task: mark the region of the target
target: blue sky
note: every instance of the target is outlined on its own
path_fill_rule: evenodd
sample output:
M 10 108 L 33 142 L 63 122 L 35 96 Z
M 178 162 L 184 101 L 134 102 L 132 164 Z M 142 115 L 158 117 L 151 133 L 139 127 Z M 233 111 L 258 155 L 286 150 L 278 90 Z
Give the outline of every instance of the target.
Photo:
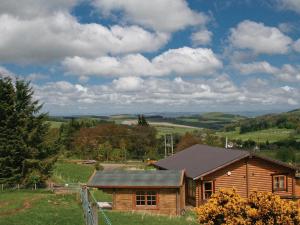
M 30 79 L 35 91 L 35 97 L 44 103 L 44 110 L 53 115 L 92 114 L 139 113 L 151 112 L 260 111 L 266 110 L 283 111 L 300 107 L 300 0 L 157 0 L 148 1 L 132 0 L 34 0 L 12 1 L 0 0 L 0 75 Z

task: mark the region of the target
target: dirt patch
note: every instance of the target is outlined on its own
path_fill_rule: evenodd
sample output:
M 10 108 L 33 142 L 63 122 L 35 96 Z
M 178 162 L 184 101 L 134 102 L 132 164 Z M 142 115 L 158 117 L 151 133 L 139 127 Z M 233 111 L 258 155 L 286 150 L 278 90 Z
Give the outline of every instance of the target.
M 16 214 L 32 207 L 32 204 L 33 202 L 38 200 L 42 198 L 43 197 L 36 197 L 34 198 L 33 198 L 29 200 L 27 199 L 23 201 L 22 207 L 17 208 L 8 210 L 6 211 L 0 212 L 0 216 L 7 216 Z M 9 201 L 8 204 L 10 203 Z

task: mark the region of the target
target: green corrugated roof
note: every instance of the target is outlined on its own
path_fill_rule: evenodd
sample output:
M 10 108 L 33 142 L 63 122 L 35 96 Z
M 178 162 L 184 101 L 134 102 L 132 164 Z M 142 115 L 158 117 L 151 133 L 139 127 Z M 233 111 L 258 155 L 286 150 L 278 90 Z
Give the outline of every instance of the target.
M 97 171 L 90 179 L 87 185 L 88 187 L 111 188 L 120 187 L 124 188 L 129 187 L 178 187 L 182 185 L 182 180 L 183 170 L 152 170 L 150 171 Z

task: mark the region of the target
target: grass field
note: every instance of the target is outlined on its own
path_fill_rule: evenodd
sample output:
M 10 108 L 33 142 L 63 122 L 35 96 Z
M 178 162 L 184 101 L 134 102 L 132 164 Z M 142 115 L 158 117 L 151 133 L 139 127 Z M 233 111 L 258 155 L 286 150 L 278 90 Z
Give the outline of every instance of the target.
M 84 225 L 82 210 L 78 200 L 76 200 L 76 195 L 57 195 L 44 191 L 26 191 L 22 191 L 0 192 L 0 225 Z
M 55 165 L 54 172 L 52 178 L 53 182 L 64 183 L 76 183 L 80 182 L 82 183 L 87 182 L 88 179 L 92 174 L 94 170 L 94 166 L 77 164 L 65 161 L 58 161 Z
M 113 225 L 142 225 L 140 224 L 147 225 L 196 225 L 198 224 L 196 220 L 194 215 L 189 214 L 185 216 L 180 217 L 176 217 L 162 216 L 145 214 L 135 213 L 129 213 L 110 211 L 106 211 L 106 213 L 110 219 Z M 100 213 L 99 218 L 99 224 L 105 224 L 101 221 L 103 221 L 103 217 Z
M 265 142 L 268 140 L 270 143 L 273 142 L 286 139 L 289 138 L 289 137 L 294 130 L 290 129 L 285 129 L 271 128 L 273 129 L 269 129 L 252 132 L 247 133 L 243 134 L 239 134 L 238 130 L 230 132 L 217 132 L 217 135 L 225 137 L 227 136 L 230 139 L 240 139 L 244 141 L 249 139 L 253 140 L 257 142 Z
M 28 191 L 20 190 L 22 191 L 0 192 L 0 225 L 85 225 L 81 206 L 78 197 L 74 194 L 56 195 L 46 191 Z M 113 225 L 141 225 L 139 224 L 148 225 L 196 225 L 195 217 L 193 215 L 189 214 L 183 217 L 174 217 L 162 216 L 148 215 L 136 213 L 129 213 L 110 211 L 106 211 L 106 213 L 110 219 Z M 99 212 L 99 225 L 104 225 L 103 220 L 103 215 Z
M 60 127 L 63 123 L 64 122 L 52 121 L 48 121 L 48 123 L 49 123 L 51 128 L 60 128 Z
M 156 130 L 157 128 L 158 136 L 161 136 L 167 134 L 172 134 L 170 133 L 174 134 L 176 133 L 181 134 L 185 134 L 187 132 L 193 132 L 195 130 L 199 130 L 200 128 L 199 129 L 195 128 L 182 127 L 170 126 L 163 126 L 155 125 Z

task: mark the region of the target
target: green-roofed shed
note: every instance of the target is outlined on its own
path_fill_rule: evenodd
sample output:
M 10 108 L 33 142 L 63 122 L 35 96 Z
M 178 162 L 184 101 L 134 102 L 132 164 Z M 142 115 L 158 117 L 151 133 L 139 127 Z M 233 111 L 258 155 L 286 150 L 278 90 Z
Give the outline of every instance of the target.
M 87 186 L 91 188 L 97 188 L 113 194 L 112 209 L 123 211 L 145 211 L 153 213 L 173 215 L 179 215 L 185 207 L 184 170 L 150 170 L 148 171 L 98 171 L 93 174 L 89 180 Z

